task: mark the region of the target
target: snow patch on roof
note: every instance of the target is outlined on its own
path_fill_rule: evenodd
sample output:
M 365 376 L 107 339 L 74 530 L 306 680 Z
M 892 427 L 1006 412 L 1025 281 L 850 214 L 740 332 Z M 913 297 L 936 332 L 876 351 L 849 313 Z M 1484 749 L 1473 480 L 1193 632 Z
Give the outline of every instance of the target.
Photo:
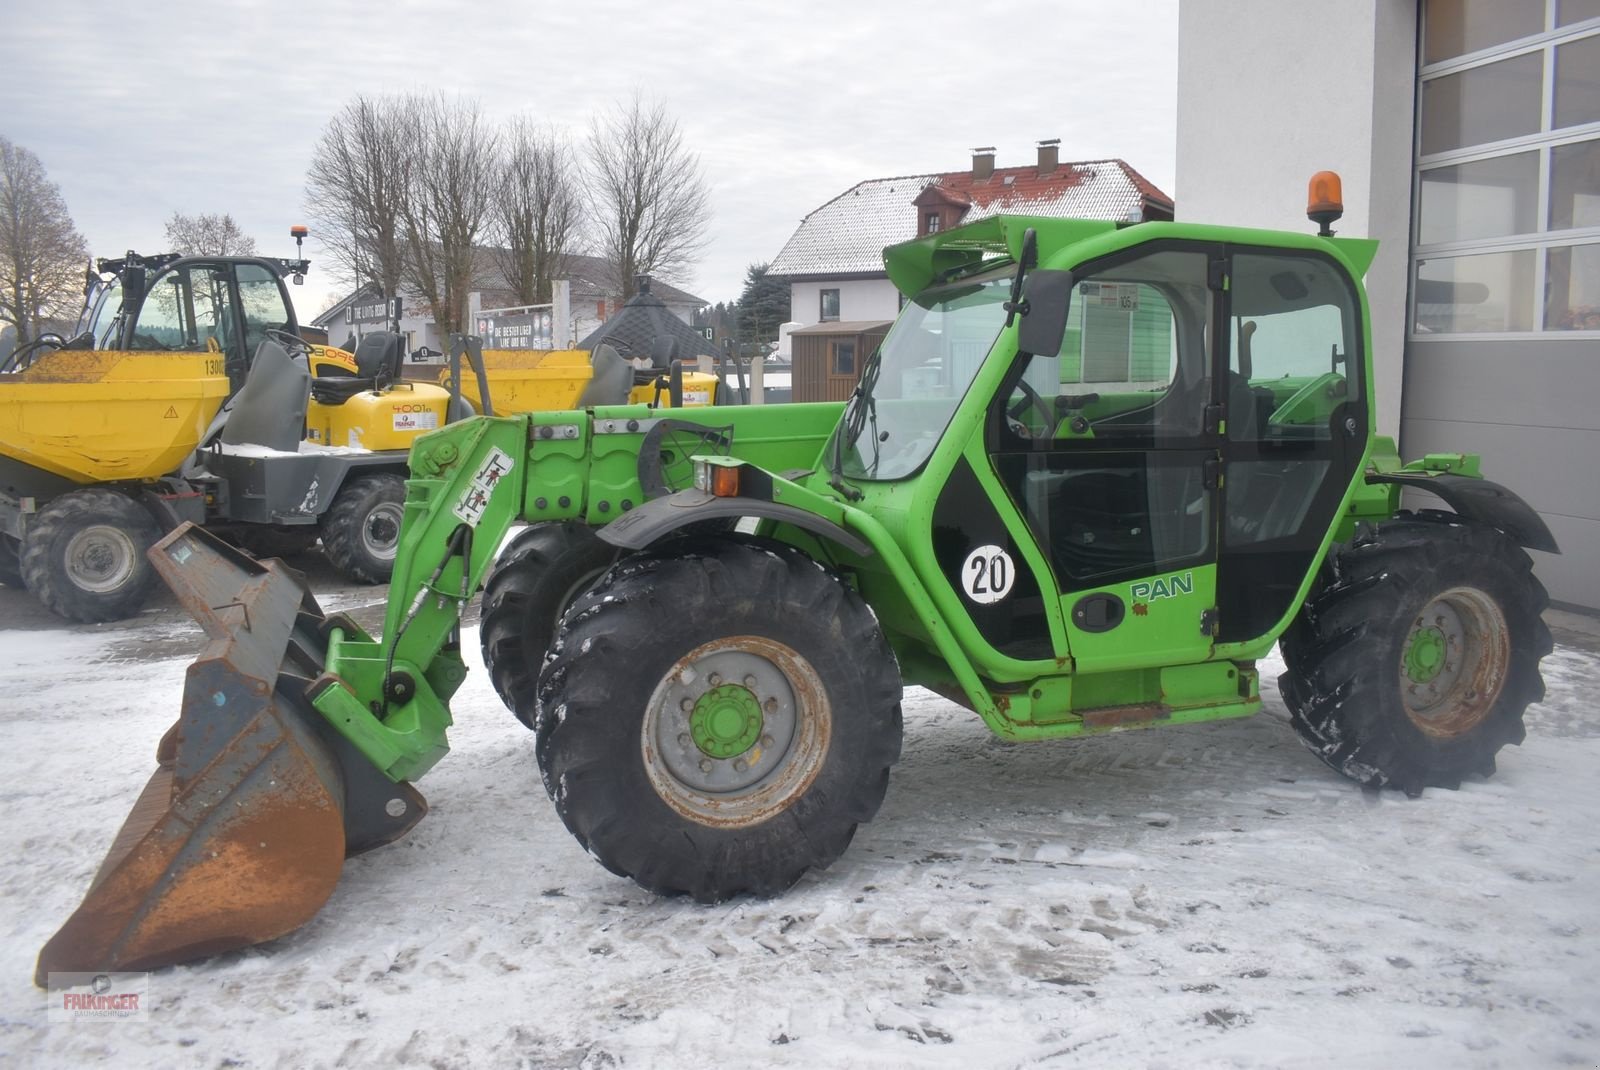
M 795 275 L 882 273 L 882 249 L 917 236 L 917 213 L 912 203 L 928 185 L 937 184 L 956 201 L 967 200 L 973 205 L 962 218 L 963 224 L 1004 213 L 1066 218 L 1121 220 L 1140 218 L 1146 199 L 1170 206 L 1171 200 L 1120 159 L 1061 164 L 1055 171 L 1041 176 L 1035 166 L 997 169 L 989 179 L 975 180 L 969 171 L 886 178 L 862 182 L 807 215 L 768 269 L 774 274 Z

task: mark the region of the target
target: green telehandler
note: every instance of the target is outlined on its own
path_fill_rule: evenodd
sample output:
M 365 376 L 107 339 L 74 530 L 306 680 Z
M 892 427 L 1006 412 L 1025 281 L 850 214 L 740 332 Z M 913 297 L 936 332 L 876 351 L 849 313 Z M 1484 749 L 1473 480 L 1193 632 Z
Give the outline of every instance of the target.
M 460 614 L 482 588 L 482 659 L 505 704 L 530 728 L 546 790 L 570 832 L 605 866 L 655 892 L 707 901 L 776 893 L 837 858 L 879 807 L 900 748 L 902 686 L 921 684 L 973 710 L 1002 739 L 1031 740 L 1252 715 L 1261 705 L 1256 662 L 1280 642 L 1287 668 L 1279 683 L 1295 729 L 1320 760 L 1358 782 L 1416 793 L 1492 772 L 1501 747 L 1522 741 L 1524 708 L 1541 698 L 1545 596 L 1523 548 L 1557 549 L 1541 519 L 1513 493 L 1481 478 L 1475 455 L 1432 455 L 1403 464 L 1390 440 L 1376 434 L 1365 274 L 1376 243 L 1332 236 L 1321 204 L 1322 234 L 997 216 L 887 249 L 884 260 L 907 304 L 847 403 L 655 411 L 635 405 L 464 420 L 413 444 L 400 541 L 381 636 L 321 610 L 297 572 L 237 552 L 196 527 L 177 528 L 150 551 L 155 566 L 208 635 L 152 778 L 76 912 L 39 955 L 37 980 L 56 970 L 143 969 L 269 940 L 303 925 L 330 895 L 345 857 L 401 837 L 427 808 L 412 784 L 445 755 L 450 699 L 467 673 Z M 1451 511 L 1400 509 L 1406 487 L 1433 492 Z

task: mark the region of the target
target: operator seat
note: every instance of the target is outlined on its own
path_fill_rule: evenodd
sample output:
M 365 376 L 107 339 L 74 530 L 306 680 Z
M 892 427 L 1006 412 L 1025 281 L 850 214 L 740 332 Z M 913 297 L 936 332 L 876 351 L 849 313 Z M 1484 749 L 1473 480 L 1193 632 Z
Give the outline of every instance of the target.
M 312 384 L 311 394 L 319 403 L 338 406 L 360 392 L 379 389 L 400 377 L 404 351 L 404 337 L 398 333 L 385 331 L 367 334 L 355 345 L 354 358 L 357 368 L 353 376 L 336 369 L 325 368 Z

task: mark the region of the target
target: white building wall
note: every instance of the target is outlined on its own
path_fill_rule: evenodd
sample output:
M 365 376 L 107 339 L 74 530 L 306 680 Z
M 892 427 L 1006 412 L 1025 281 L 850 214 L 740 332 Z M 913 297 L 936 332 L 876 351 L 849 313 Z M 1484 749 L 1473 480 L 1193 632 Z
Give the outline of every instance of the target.
M 820 320 L 820 291 L 824 289 L 840 289 L 840 321 L 893 320 L 899 313 L 899 292 L 887 278 L 834 281 L 808 282 L 795 282 L 791 284 L 791 320 L 806 326 L 816 325 Z
M 1403 371 L 1412 162 L 1417 0 L 1346 0 L 1333 6 L 1318 0 L 1184 0 L 1180 7 L 1176 177 L 1176 208 L 1181 221 L 1311 231 L 1316 228 L 1305 216 L 1307 181 L 1316 170 L 1336 170 L 1342 178 L 1345 214 L 1334 230 L 1346 236 L 1377 238 L 1382 244 L 1365 281 L 1371 304 L 1378 431 L 1398 435 Z

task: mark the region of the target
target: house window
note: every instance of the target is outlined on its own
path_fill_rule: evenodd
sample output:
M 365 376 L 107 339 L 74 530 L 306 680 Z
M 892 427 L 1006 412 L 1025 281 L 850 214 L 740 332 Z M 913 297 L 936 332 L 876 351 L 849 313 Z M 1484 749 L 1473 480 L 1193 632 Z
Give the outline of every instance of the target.
M 838 321 L 840 317 L 840 289 L 821 289 L 820 294 L 820 309 L 819 320 L 823 322 Z
M 854 341 L 838 341 L 830 343 L 831 375 L 854 377 L 856 373 L 855 346 Z
M 927 235 L 937 233 L 940 229 L 940 217 L 938 212 L 929 212 L 925 214 L 925 226 L 924 231 Z
M 1424 15 L 1411 290 L 1413 336 L 1512 334 L 1600 330 L 1600 140 L 1595 137 L 1600 101 L 1591 72 L 1600 61 L 1600 38 L 1592 24 L 1572 20 L 1572 11 L 1593 12 L 1588 4 L 1504 4 L 1486 0 L 1425 0 Z

